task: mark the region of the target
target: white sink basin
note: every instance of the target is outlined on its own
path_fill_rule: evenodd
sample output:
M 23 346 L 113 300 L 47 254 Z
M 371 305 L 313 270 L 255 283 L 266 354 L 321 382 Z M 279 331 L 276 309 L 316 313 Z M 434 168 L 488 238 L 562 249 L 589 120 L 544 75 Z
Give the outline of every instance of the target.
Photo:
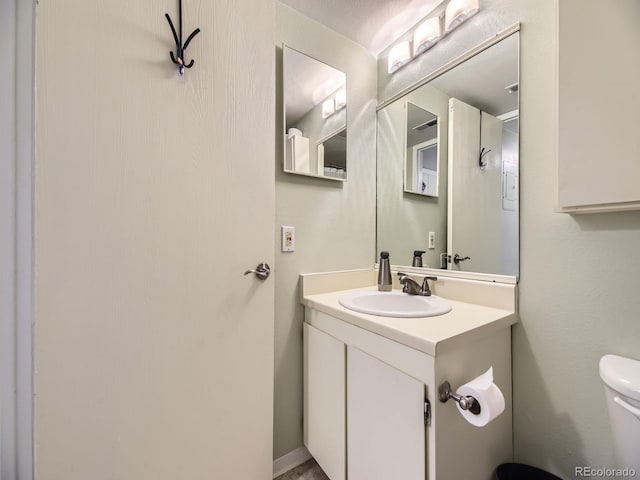
M 441 315 L 451 311 L 451 304 L 440 296 L 426 296 L 410 295 L 399 291 L 383 292 L 375 290 L 360 290 L 347 293 L 340 297 L 339 302 L 343 307 L 357 312 L 381 316 L 406 318 L 411 317 L 427 317 Z

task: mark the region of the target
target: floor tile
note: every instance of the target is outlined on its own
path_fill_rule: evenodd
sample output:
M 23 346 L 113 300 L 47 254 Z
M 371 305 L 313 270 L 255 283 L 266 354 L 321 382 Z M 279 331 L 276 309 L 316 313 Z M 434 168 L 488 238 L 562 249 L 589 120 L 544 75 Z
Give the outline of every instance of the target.
M 311 459 L 306 462 L 279 476 L 273 480 L 329 480 L 329 479 L 319 466 L 314 459 Z

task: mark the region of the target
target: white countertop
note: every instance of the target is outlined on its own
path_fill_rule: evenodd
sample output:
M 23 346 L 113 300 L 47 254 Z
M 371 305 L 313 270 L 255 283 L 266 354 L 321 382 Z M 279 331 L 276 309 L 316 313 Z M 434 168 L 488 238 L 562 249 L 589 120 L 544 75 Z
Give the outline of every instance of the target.
M 359 327 L 433 356 L 448 347 L 456 346 L 484 336 L 499 329 L 508 328 L 517 322 L 517 315 L 514 310 L 497 308 L 445 298 L 451 303 L 452 309 L 449 313 L 439 316 L 416 318 L 395 318 L 359 313 L 348 309 L 339 304 L 339 298 L 349 290 L 377 290 L 376 286 L 362 288 L 303 295 L 302 302 L 305 306 L 322 312 Z

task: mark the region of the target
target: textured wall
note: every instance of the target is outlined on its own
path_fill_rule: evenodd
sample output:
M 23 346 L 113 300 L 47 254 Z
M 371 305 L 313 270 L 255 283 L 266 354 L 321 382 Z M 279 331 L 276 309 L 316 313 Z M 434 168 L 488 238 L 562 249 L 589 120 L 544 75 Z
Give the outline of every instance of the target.
M 385 54 L 381 55 L 378 68 L 380 101 L 396 93 L 474 45 L 515 22 L 521 22 L 521 130 L 520 145 L 521 175 L 520 308 L 520 323 L 513 327 L 514 427 L 515 460 L 546 468 L 564 478 L 573 478 L 575 465 L 605 466 L 613 464 L 611 440 L 604 396 L 598 372 L 598 360 L 604 353 L 616 353 L 639 359 L 640 344 L 639 299 L 635 277 L 640 265 L 637 247 L 640 243 L 640 212 L 572 216 L 556 213 L 556 138 L 565 132 L 557 131 L 556 98 L 557 1 L 525 0 L 521 1 L 483 0 L 481 12 L 429 52 L 391 77 L 387 76 Z M 581 8 L 598 9 L 606 2 L 578 2 Z M 627 124 L 636 122 L 636 118 L 624 118 Z M 602 118 L 597 110 L 590 113 L 595 118 Z M 617 46 L 610 44 L 607 51 L 611 54 Z M 603 140 L 624 142 L 623 138 Z M 599 36 L 597 42 L 604 41 L 607 36 Z M 614 82 L 618 73 L 610 72 Z
M 365 49 L 284 5 L 277 4 L 277 40 L 274 50 L 280 60 L 282 43 L 333 66 L 347 73 L 347 109 L 348 136 L 347 143 L 348 181 L 343 183 L 282 173 L 282 113 L 279 107 L 276 125 L 276 151 L 274 167 L 276 172 L 276 243 L 280 244 L 280 225 L 292 225 L 296 227 L 296 251 L 292 253 L 276 253 L 275 401 L 274 458 L 278 458 L 302 445 L 302 325 L 304 318 L 303 306 L 299 303 L 298 274 L 303 273 L 371 267 L 374 262 L 375 234 L 375 177 L 376 173 L 375 128 L 376 87 L 375 60 Z M 279 79 L 277 104 L 281 105 L 281 79 Z
M 168 55 L 174 45 L 164 12 L 177 19 L 177 2 L 85 2 L 81 0 L 40 1 L 37 13 L 37 102 L 35 200 L 35 463 L 37 480 L 155 480 L 213 478 L 268 479 L 272 470 L 273 278 L 264 283 L 241 274 L 262 260 L 273 263 L 274 152 L 275 16 L 274 1 L 228 0 L 184 1 L 184 28 L 187 33 L 197 26 L 203 29 L 190 46 L 186 58 L 195 58 L 195 66 L 180 78 Z
M 568 127 L 556 131 L 556 90 L 545 87 L 553 80 L 556 46 L 553 42 L 556 16 L 555 6 L 544 4 L 542 9 L 536 3 L 536 10 L 547 18 L 523 26 L 522 56 L 521 153 L 521 240 L 520 323 L 514 330 L 514 346 L 515 452 L 517 459 L 546 466 L 564 478 L 573 478 L 575 466 L 605 466 L 613 464 L 611 439 L 602 384 L 598 372 L 598 359 L 605 353 L 614 353 L 640 359 L 640 297 L 637 292 L 636 272 L 640 269 L 640 212 L 600 214 L 577 216 L 554 213 L 556 194 L 556 136 L 572 133 Z M 610 5 L 607 1 L 573 1 L 574 10 L 587 9 L 592 16 Z M 597 35 L 592 41 L 607 46 L 605 55 L 617 55 L 619 45 L 607 43 L 607 35 Z M 609 71 L 607 84 L 615 84 L 625 68 L 620 62 L 620 71 Z M 627 124 L 638 122 L 636 113 L 616 119 Z M 626 142 L 616 135 L 596 139 L 602 142 Z M 608 119 L 594 103 L 593 118 Z M 606 91 L 600 91 L 600 98 L 610 96 Z M 640 53 L 636 44 L 634 54 L 637 59 Z

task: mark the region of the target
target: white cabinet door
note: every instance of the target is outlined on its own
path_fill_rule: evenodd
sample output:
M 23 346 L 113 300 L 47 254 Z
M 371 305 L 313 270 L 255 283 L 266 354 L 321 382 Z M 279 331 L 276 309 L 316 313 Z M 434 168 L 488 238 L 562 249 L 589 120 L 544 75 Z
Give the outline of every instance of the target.
M 391 479 L 414 480 L 426 480 L 426 428 L 424 424 L 425 385 L 417 380 L 355 348 L 348 346 L 347 351 L 347 388 L 348 476 L 349 480 L 387 480 Z
M 562 211 L 571 213 L 632 210 L 640 210 L 640 136 L 638 132 L 638 112 L 640 108 L 640 97 L 637 93 L 637 86 L 640 81 L 640 35 L 637 22 L 639 14 L 638 0 L 617 0 L 614 8 L 603 8 L 595 2 L 584 2 L 580 0 L 564 0 L 558 3 L 558 130 L 558 204 Z M 593 35 L 594 30 L 603 25 L 613 25 L 606 35 Z M 624 56 L 611 54 L 620 48 L 624 49 Z
M 305 323 L 303 328 L 304 342 L 304 444 L 331 480 L 344 480 L 346 472 L 346 413 L 345 344 L 323 332 Z

